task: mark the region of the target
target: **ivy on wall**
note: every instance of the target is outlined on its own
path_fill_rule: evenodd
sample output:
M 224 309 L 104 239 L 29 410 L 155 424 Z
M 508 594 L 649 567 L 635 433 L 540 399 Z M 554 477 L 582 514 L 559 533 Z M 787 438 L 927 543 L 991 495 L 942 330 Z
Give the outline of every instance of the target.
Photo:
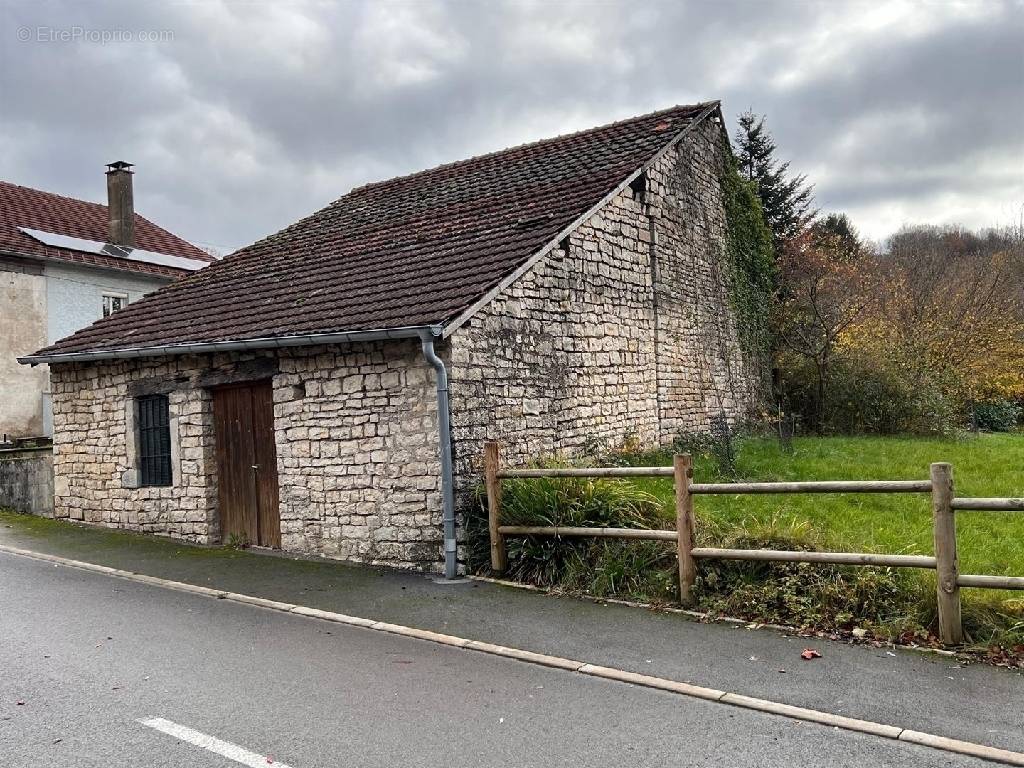
M 754 371 L 763 377 L 767 372 L 772 347 L 771 323 L 775 298 L 777 271 L 771 232 L 765 222 L 760 200 L 752 182 L 743 178 L 739 172 L 736 160 L 730 151 L 721 171 L 720 181 L 723 193 L 727 229 L 726 256 L 730 297 L 737 320 L 740 342 L 744 355 Z

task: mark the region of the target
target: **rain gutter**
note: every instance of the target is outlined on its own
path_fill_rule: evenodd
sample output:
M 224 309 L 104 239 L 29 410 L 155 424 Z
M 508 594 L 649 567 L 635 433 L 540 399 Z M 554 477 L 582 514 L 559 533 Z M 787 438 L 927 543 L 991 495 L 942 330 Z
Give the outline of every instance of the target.
M 439 333 L 439 328 L 423 326 L 411 326 L 388 329 L 256 338 L 252 339 L 174 344 L 103 350 L 23 356 L 18 358 L 19 363 L 33 365 L 72 362 L 82 362 L 160 356 L 165 355 L 179 355 L 245 351 L 378 340 L 420 338 L 422 332 Z
M 447 579 L 454 579 L 457 575 L 457 546 L 454 504 L 454 484 L 450 421 L 450 411 L 447 370 L 443 360 L 435 353 L 435 339 L 440 337 L 441 330 L 428 331 L 424 329 L 420 333 L 424 358 L 435 368 L 436 380 L 439 449 L 441 462 L 443 542 L 444 552 L 444 574 Z

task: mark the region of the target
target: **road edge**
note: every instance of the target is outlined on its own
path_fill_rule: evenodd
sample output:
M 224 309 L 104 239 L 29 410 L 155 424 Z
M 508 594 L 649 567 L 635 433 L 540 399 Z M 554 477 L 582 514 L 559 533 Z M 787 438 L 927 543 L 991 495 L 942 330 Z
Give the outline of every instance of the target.
M 655 689 L 684 696 L 874 736 L 1014 766 L 1024 766 L 1024 753 L 941 736 L 887 724 L 853 718 L 673 680 L 546 654 L 360 617 L 176 581 L 73 559 L 0 544 L 0 552 L 215 599 L 220 599 L 298 616 L 317 619 L 473 651 L 632 685 Z

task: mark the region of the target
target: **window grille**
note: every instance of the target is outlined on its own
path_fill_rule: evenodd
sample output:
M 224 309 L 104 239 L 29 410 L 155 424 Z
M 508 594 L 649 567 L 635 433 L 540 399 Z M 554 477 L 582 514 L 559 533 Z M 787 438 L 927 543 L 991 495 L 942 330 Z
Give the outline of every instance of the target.
M 154 395 L 138 398 L 138 407 L 139 457 L 140 480 L 141 486 L 169 486 L 172 482 L 169 415 L 169 404 L 167 395 Z

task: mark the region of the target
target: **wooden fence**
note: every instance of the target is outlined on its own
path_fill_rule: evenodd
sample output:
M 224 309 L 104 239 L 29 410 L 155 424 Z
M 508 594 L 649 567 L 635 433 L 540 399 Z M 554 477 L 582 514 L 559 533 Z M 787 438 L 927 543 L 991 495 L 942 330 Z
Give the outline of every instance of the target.
M 492 569 L 499 574 L 507 568 L 505 536 L 591 537 L 675 541 L 677 546 L 681 603 L 692 604 L 692 589 L 696 579 L 698 560 L 713 559 L 824 563 L 864 566 L 910 567 L 937 570 L 937 600 L 940 638 L 944 644 L 960 644 L 963 640 L 959 587 L 1024 590 L 1024 577 L 959 574 L 955 512 L 975 510 L 998 511 L 1024 511 L 1024 498 L 969 498 L 955 497 L 951 464 L 932 463 L 928 481 L 846 481 L 693 483 L 692 457 L 686 454 L 676 455 L 672 467 L 509 469 L 501 467 L 499 443 L 486 442 L 484 457 Z M 934 541 L 934 555 L 900 555 L 867 553 L 725 549 L 694 546 L 693 496 L 705 494 L 795 494 L 800 493 L 885 493 L 930 494 L 932 502 Z M 502 525 L 501 520 L 501 480 L 558 477 L 630 478 L 635 477 L 666 477 L 675 480 L 676 530 Z

